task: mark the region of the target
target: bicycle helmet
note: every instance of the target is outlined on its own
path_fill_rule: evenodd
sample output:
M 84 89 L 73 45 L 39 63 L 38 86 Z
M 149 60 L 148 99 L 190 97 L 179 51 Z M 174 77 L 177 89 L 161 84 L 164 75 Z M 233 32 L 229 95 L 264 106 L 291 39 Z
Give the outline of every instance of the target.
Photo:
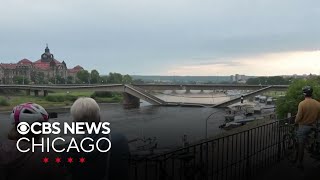
M 305 86 L 302 90 L 304 95 L 306 96 L 310 96 L 308 97 L 312 96 L 313 90 L 311 86 Z
M 15 107 L 14 107 L 12 112 L 10 115 L 10 119 L 13 124 L 17 124 L 21 122 L 26 122 L 30 124 L 37 121 L 48 121 L 49 117 L 49 116 L 46 110 L 41 106 L 37 104 L 30 102 L 29 103 L 25 103 L 18 105 Z

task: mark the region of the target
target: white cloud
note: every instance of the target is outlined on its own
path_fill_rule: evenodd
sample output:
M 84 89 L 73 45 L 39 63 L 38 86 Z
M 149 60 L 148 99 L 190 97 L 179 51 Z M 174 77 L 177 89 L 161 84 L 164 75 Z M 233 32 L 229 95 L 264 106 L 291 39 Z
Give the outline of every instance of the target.
M 320 72 L 320 51 L 300 51 L 298 52 L 292 52 L 274 53 L 257 56 L 246 58 L 237 58 L 233 59 L 228 63 L 215 63 L 203 65 L 199 65 L 177 66 L 170 69 L 163 74 L 186 75 L 227 75 L 236 74 L 259 75 L 271 76 L 274 75 L 297 74 L 310 74 L 308 73 L 319 74 Z

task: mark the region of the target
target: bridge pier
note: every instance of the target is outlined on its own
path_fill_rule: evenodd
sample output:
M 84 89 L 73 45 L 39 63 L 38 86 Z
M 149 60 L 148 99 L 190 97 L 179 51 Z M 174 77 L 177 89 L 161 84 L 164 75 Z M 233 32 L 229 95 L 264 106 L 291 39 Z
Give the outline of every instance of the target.
M 123 107 L 126 109 L 135 108 L 139 108 L 140 106 L 140 99 L 132 95 L 127 93 L 123 93 Z
M 29 89 L 26 90 L 26 95 L 29 96 L 31 95 L 31 90 Z
M 34 90 L 34 94 L 35 96 L 39 96 L 39 90 Z
M 44 90 L 43 92 L 43 96 L 46 97 L 48 94 L 48 90 Z
M 200 93 L 204 93 L 204 90 L 202 89 L 201 88 Z
M 190 93 L 190 88 L 186 88 L 186 92 L 184 93 L 188 93 L 186 94 Z

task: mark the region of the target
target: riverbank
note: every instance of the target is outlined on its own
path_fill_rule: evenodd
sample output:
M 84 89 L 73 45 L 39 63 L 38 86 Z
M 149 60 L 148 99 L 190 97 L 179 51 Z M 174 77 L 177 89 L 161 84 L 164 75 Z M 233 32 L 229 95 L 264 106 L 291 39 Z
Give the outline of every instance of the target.
M 99 103 L 121 103 L 123 98 L 121 94 L 117 93 L 102 92 L 84 91 L 51 91 L 48 96 L 45 97 L 40 95 L 36 97 L 37 96 L 27 95 L 21 91 L 14 92 L 2 92 L 0 95 L 0 99 L 2 103 L 0 103 L 0 112 L 11 111 L 13 107 L 19 104 L 27 102 L 33 102 L 41 105 L 47 109 L 68 109 L 77 98 L 82 97 L 91 97 L 95 99 Z
M 52 107 L 48 107 L 44 108 L 48 111 L 47 112 L 51 113 L 49 112 L 59 113 L 57 114 L 62 113 L 66 113 L 70 111 L 71 105 L 67 106 L 62 106 Z M 110 105 L 118 105 L 121 103 L 99 103 L 98 102 L 99 106 Z M 10 113 L 12 109 L 7 109 L 9 110 L 0 110 L 0 114 L 6 114 Z

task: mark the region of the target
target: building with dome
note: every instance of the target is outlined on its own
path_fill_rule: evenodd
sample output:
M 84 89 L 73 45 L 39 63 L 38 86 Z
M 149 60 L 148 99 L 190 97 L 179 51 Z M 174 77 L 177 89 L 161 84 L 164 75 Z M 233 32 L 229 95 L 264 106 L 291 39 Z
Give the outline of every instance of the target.
M 75 82 L 77 72 L 78 72 L 84 69 L 79 65 L 74 68 L 68 69 L 66 64 L 63 60 L 62 62 L 56 59 L 50 51 L 48 44 L 45 49 L 45 52 L 41 55 L 40 59 L 34 62 L 30 60 L 25 58 L 21 60 L 16 63 L 0 63 L 0 84 L 16 84 L 15 79 L 20 78 L 27 80 L 32 83 L 57 83 L 57 81 L 66 83 Z

